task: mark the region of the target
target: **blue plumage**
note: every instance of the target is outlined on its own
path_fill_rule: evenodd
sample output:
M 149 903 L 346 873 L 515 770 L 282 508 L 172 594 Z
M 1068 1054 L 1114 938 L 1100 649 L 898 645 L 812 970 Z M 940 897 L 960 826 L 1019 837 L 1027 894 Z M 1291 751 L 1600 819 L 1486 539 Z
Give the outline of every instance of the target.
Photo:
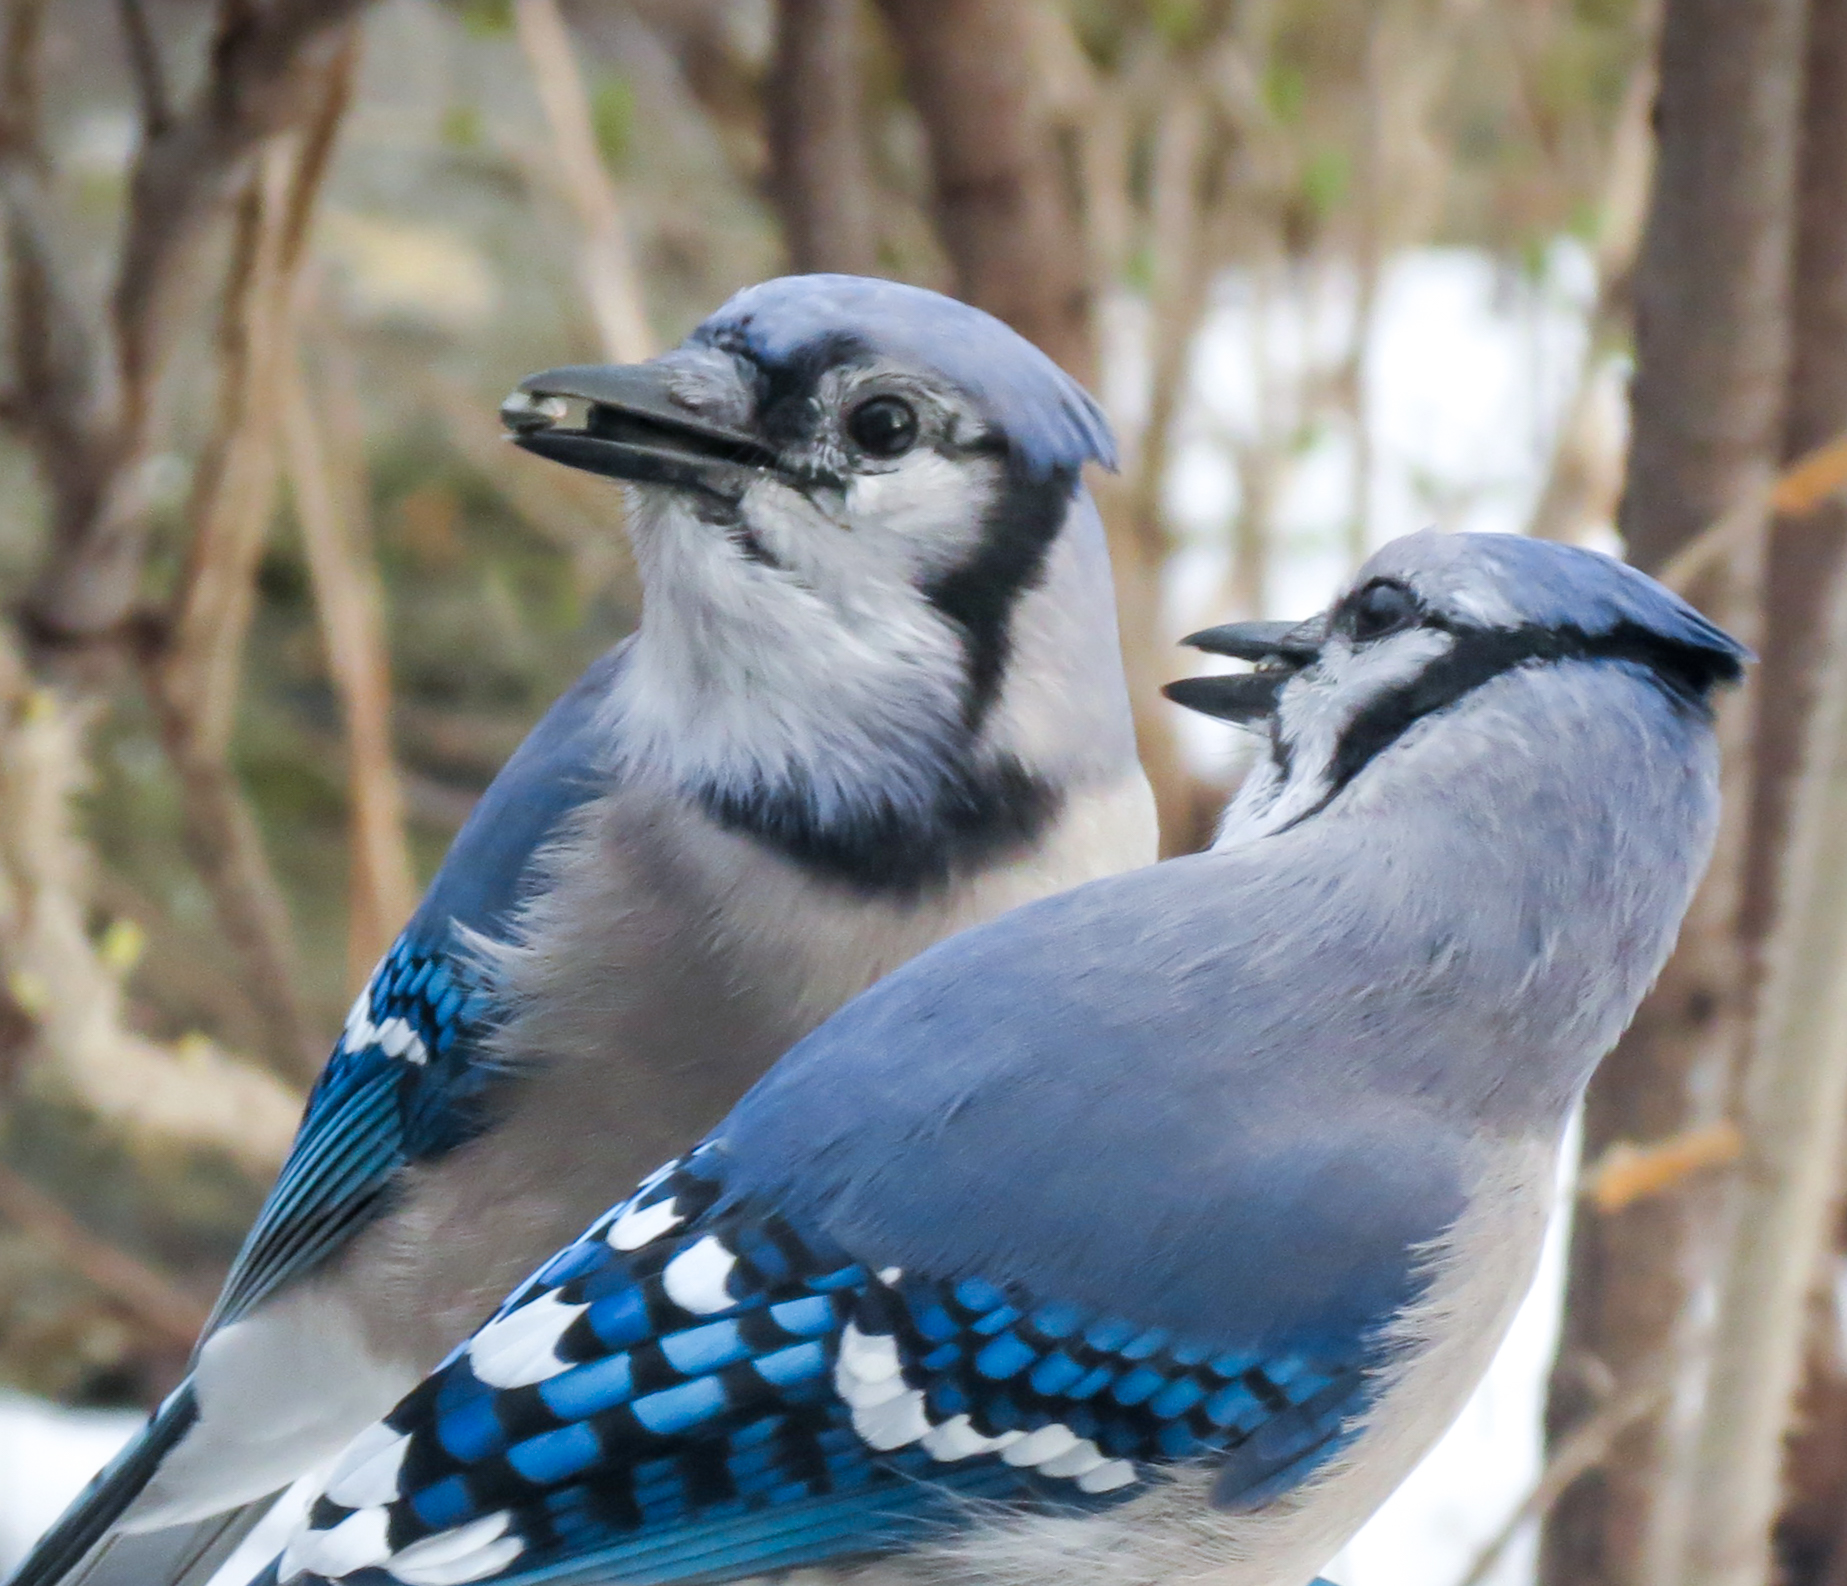
M 473 809 L 419 907 L 374 972 L 310 1097 L 301 1130 L 220 1294 L 211 1326 L 225 1326 L 342 1247 L 384 1208 L 392 1179 L 408 1163 L 435 1160 L 478 1132 L 482 1102 L 496 1076 L 479 1043 L 490 1021 L 490 1000 L 467 933 L 499 937 L 521 898 L 534 854 L 569 811 L 595 792 L 610 749 L 607 732 L 593 733 L 594 714 L 621 667 L 624 645 L 601 658 L 556 702 Z
M 644 596 L 642 625 L 556 705 L 484 796 L 405 931 L 359 1000 L 191 1367 L 191 1418 L 82 1499 L 22 1570 L 19 1586 L 198 1586 L 249 1508 L 333 1453 L 401 1396 L 508 1288 L 650 1165 L 697 1137 L 784 1051 L 847 998 L 939 936 L 1031 897 L 1153 857 L 1153 803 L 1136 761 L 1102 532 L 1080 470 L 1112 449 L 1100 411 L 1046 356 L 986 315 L 911 287 L 820 277 L 766 285 L 725 305 L 681 347 L 636 367 L 574 366 L 533 375 L 502 412 L 524 450 L 631 486 L 625 519 Z M 597 1309 L 605 1369 L 580 1381 L 579 1419 L 521 1447 L 515 1467 L 534 1481 L 562 1481 L 590 1451 L 584 1426 L 619 1411 L 658 1438 L 690 1436 L 746 1342 L 722 1328 L 661 1341 L 677 1385 L 637 1395 L 614 1339 L 652 1336 L 631 1295 Z M 793 1394 L 813 1377 L 820 1345 L 813 1338 L 753 1361 L 763 1381 Z M 479 1406 L 450 1430 L 454 1440 L 491 1434 Z
M 624 645 L 596 661 L 546 715 L 475 806 L 418 909 L 369 980 L 310 1096 L 296 1140 L 225 1281 L 204 1334 L 207 1340 L 340 1252 L 389 1206 L 392 1183 L 408 1164 L 436 1160 L 478 1132 L 482 1103 L 498 1074 L 480 1046 L 492 1012 L 467 934 L 500 935 L 522 898 L 533 856 L 567 813 L 595 793 L 609 747 L 607 730 L 593 733 L 595 709 L 621 667 Z M 37 1544 L 19 1579 L 31 1582 L 58 1580 L 113 1523 L 198 1420 L 196 1395 L 188 1382 Z
M 1164 1465 L 1228 1455 L 1267 1439 L 1263 1468 L 1302 1475 L 1363 1400 L 1364 1340 L 1354 1337 L 1343 1357 L 1262 1356 L 1206 1331 L 1186 1337 L 984 1280 L 875 1272 L 818 1230 L 727 1195 L 725 1152 L 713 1145 L 682 1161 L 561 1253 L 384 1423 L 399 1443 L 385 1538 L 396 1560 L 432 1536 L 492 1521 L 518 1548 L 517 1581 L 619 1570 L 622 1581 L 710 1579 L 798 1554 L 806 1563 L 867 1549 L 867 1539 L 946 1519 L 955 1500 L 977 1496 L 1087 1511 L 1118 1502 Z M 339 1471 L 309 1518 L 322 1533 L 351 1522 L 366 1504 L 342 1501 Z M 353 1586 L 383 1586 L 394 1578 L 381 1566 L 342 1575 Z M 679 1274 L 686 1263 L 724 1273 L 715 1283 Z
M 711 1583 L 889 1550 L 923 1551 L 925 1576 L 962 1585 L 1058 1580 L 1080 1586 L 1210 1578 L 1250 1586 L 1296 1586 L 1332 1555 L 1441 1432 L 1489 1358 L 1533 1268 L 1565 1118 L 1665 958 L 1712 839 L 1716 776 L 1708 694 L 1739 671 L 1738 648 L 1671 595 L 1604 558 L 1471 536 L 1419 536 L 1384 549 L 1328 613 L 1295 629 L 1217 630 L 1231 653 L 1268 657 L 1270 755 L 1243 787 L 1211 852 L 1088 883 L 938 943 L 860 995 L 787 1053 L 697 1148 L 547 1264 L 473 1339 L 348 1451 L 280 1564 L 285 1581 Z

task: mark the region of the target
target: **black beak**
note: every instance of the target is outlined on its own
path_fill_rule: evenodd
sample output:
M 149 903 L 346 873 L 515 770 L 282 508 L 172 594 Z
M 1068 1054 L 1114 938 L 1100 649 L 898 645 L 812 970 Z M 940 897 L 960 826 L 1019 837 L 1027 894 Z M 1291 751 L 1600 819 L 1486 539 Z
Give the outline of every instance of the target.
M 566 366 L 530 376 L 502 406 L 501 417 L 516 445 L 540 456 L 609 477 L 694 490 L 735 503 L 763 470 L 776 466 L 776 454 L 755 436 L 706 419 L 674 398 L 671 368 L 657 361 L 642 364 Z M 587 402 L 587 417 L 581 429 L 563 428 L 567 399 Z
M 1253 662 L 1282 661 L 1298 669 L 1317 658 L 1325 638 L 1324 622 L 1318 617 L 1305 622 L 1258 621 L 1226 624 L 1196 632 L 1179 641 L 1184 645 L 1210 653 Z
M 1252 725 L 1274 713 L 1281 688 L 1293 672 L 1256 671 L 1251 673 L 1212 675 L 1181 679 L 1166 684 L 1162 691 L 1167 698 L 1184 707 L 1218 719 L 1242 725 Z
M 1226 624 L 1189 635 L 1180 642 L 1206 652 L 1257 663 L 1257 671 L 1180 679 L 1163 687 L 1166 697 L 1188 709 L 1240 725 L 1254 725 L 1274 713 L 1281 690 L 1293 676 L 1317 658 L 1325 638 L 1325 620 L 1318 617 L 1302 623 L 1256 622 Z

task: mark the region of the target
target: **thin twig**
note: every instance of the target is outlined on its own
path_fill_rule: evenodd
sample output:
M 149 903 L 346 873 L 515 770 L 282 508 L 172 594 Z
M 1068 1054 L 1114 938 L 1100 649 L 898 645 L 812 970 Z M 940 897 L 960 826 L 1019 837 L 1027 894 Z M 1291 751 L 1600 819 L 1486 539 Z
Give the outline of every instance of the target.
M 1524 1528 L 1545 1518 L 1565 1491 L 1582 1476 L 1599 1465 L 1622 1434 L 1655 1411 L 1668 1397 L 1666 1380 L 1655 1380 L 1616 1396 L 1572 1431 L 1552 1454 L 1535 1485 L 1478 1554 L 1456 1586 L 1484 1586 Z
M 363 540 L 363 524 L 348 520 L 341 506 L 359 493 L 336 489 L 331 458 L 297 355 L 283 377 L 283 434 L 293 500 L 310 571 L 329 672 L 341 700 L 346 725 L 350 811 L 348 967 L 350 982 L 364 978 L 415 905 L 415 887 L 405 835 L 403 797 L 391 746 L 389 660 L 378 579 Z
M 59 1256 L 67 1266 L 98 1287 L 144 1323 L 180 1347 L 191 1347 L 209 1315 L 209 1306 L 136 1257 L 87 1230 L 54 1199 L 6 1165 L 0 1163 L 0 1215 Z
M 1693 1176 L 1737 1163 L 1745 1145 L 1737 1125 L 1726 1119 L 1716 1123 L 1684 1130 L 1667 1139 L 1640 1145 L 1625 1140 L 1614 1143 L 1580 1176 L 1579 1193 L 1601 1213 L 1614 1214 L 1641 1200 L 1673 1190 Z
M 1806 518 L 1847 487 L 1847 434 L 1813 449 L 1784 467 L 1770 486 L 1768 506 L 1785 517 Z M 1761 523 L 1765 503 L 1753 496 L 1694 536 L 1655 574 L 1660 581 L 1683 594 L 1706 572 L 1724 563 L 1752 539 Z
M 122 632 L 138 592 L 147 529 L 142 466 L 149 445 L 154 393 L 183 319 L 171 302 L 201 230 L 221 207 L 250 155 L 275 133 L 312 119 L 330 60 L 351 47 L 347 25 L 371 0 L 284 0 L 259 8 L 222 0 L 207 72 L 191 100 L 154 136 L 145 137 L 132 171 L 107 335 L 77 316 L 64 314 L 65 361 L 85 374 L 46 389 L 26 386 L 33 422 L 28 438 L 55 498 L 49 552 L 26 603 L 26 623 L 42 642 L 78 647 Z M 13 230 L 47 241 L 52 232 L 34 206 L 42 204 L 14 160 L 0 162 L 0 192 Z M 74 464 L 64 458 L 58 436 L 87 435 L 98 434 Z M 47 265 L 42 275 L 55 288 L 62 276 Z M 100 418 L 95 392 L 112 394 Z
M 355 51 L 352 37 L 321 70 L 321 90 L 313 113 L 294 145 L 273 150 L 243 202 L 221 324 L 219 409 L 215 429 L 198 473 L 190 513 L 193 535 L 171 622 L 172 641 L 151 679 L 165 743 L 180 783 L 186 847 L 208 888 L 224 933 L 244 962 L 253 998 L 265 1020 L 271 1057 L 289 1077 L 303 1078 L 317 1070 L 323 1052 L 296 990 L 296 961 L 287 907 L 228 755 L 258 562 L 277 493 L 276 427 L 282 370 L 292 332 L 295 282 L 313 203 L 326 170 L 335 130 L 349 98 Z
M 606 356 L 620 362 L 641 361 L 656 351 L 653 333 L 646 319 L 640 279 L 620 199 L 598 152 L 588 98 L 556 0 L 513 0 L 517 31 L 551 130 L 562 183 L 583 227 L 582 276 Z

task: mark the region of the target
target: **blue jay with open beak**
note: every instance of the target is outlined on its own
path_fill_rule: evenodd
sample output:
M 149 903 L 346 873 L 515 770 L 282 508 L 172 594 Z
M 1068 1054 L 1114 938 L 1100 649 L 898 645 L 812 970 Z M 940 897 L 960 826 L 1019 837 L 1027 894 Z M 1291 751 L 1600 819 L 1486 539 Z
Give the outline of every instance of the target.
M 1154 859 L 1154 807 L 1135 755 L 1103 533 L 1080 469 L 1114 456 L 1096 404 L 1041 353 L 987 314 L 921 289 L 875 280 L 813 275 L 773 281 L 738 294 L 672 353 L 636 367 L 567 367 L 529 378 L 502 412 L 521 447 L 631 484 L 629 526 L 645 594 L 642 624 L 554 706 L 480 802 L 415 916 L 356 1003 L 279 1179 L 233 1270 L 186 1382 L 25 1562 L 16 1585 L 146 1586 L 202 1578 L 273 1492 L 334 1454 L 480 1324 L 506 1292 L 641 1174 L 713 1124 L 776 1057 L 846 1000 L 941 937 L 1030 899 Z
M 1269 752 L 1233 801 L 1212 851 L 1084 885 L 944 941 L 853 1001 L 787 1054 L 718 1127 L 553 1257 L 444 1365 L 346 1450 L 265 1582 L 304 1586 L 722 1582 L 807 1565 L 840 1579 L 1019 1586 L 1303 1586 L 1440 1435 L 1487 1363 L 1533 1272 L 1566 1116 L 1666 958 L 1714 835 L 1717 767 L 1708 696 L 1740 673 L 1741 647 L 1647 577 L 1586 550 L 1521 538 L 1425 533 L 1386 546 L 1323 618 L 1213 630 L 1193 642 L 1261 663 L 1257 671 L 1179 685 L 1185 703 L 1265 730 Z

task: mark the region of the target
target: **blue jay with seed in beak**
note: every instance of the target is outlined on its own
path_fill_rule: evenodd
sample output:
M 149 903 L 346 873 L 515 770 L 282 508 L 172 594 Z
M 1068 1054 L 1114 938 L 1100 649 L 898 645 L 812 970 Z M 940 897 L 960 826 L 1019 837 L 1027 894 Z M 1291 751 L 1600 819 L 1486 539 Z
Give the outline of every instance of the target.
M 692 1586 L 807 1566 L 842 1582 L 1025 1586 L 1299 1586 L 1332 1556 L 1446 1427 L 1486 1365 L 1534 1270 L 1567 1115 L 1665 961 L 1714 836 L 1717 773 L 1709 696 L 1740 673 L 1743 649 L 1653 580 L 1591 551 L 1515 537 L 1421 534 L 1390 544 L 1320 619 L 1212 629 L 1193 643 L 1260 663 L 1255 672 L 1177 685 L 1184 703 L 1265 732 L 1269 751 L 1235 797 L 1211 852 L 1088 883 L 942 942 L 847 1005 L 785 1056 L 719 1126 L 553 1257 L 470 1340 L 340 1457 L 265 1586 L 458 1586 L 471 1582 Z
M 1033 898 L 1154 859 L 1153 801 L 1136 759 L 1102 530 L 1080 470 L 1114 461 L 1108 427 L 1092 400 L 1039 351 L 985 313 L 927 291 L 879 280 L 809 275 L 742 291 L 671 353 L 640 366 L 559 368 L 527 380 L 502 413 L 518 444 L 537 455 L 630 482 L 628 524 L 645 593 L 640 630 L 590 669 L 535 730 L 479 804 L 415 915 L 356 1003 L 279 1179 L 243 1249 L 182 1387 L 28 1558 L 14 1586 L 146 1586 L 202 1579 L 275 1491 L 331 1456 L 427 1373 L 525 1275 L 643 1172 L 715 1122 L 779 1054 L 857 992 L 943 936 Z

